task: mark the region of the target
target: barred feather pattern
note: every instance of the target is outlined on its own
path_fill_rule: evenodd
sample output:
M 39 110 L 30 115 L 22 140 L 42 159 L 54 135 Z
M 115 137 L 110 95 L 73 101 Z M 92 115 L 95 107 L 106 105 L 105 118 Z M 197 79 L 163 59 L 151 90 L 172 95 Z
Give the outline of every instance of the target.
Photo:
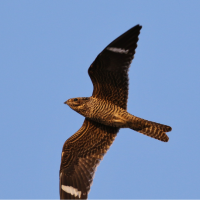
M 123 128 L 130 128 L 143 134 L 162 141 L 167 142 L 169 139 L 165 132 L 167 132 L 171 131 L 171 127 L 169 126 L 150 121 L 137 117 L 129 113 L 124 109 L 109 102 L 91 97 L 90 98 L 90 102 L 88 103 L 89 107 L 88 110 L 90 110 L 90 115 L 88 115 L 89 118 L 102 124 L 114 127 Z
M 60 199 L 86 199 L 91 187 L 95 172 L 98 165 L 116 137 L 119 128 L 106 126 L 90 120 L 86 118 L 82 127 L 73 135 L 66 141 L 63 147 L 62 154 L 60 173 Z M 66 192 L 61 188 L 64 186 L 68 186 L 68 192 Z M 73 192 L 76 188 L 77 193 Z

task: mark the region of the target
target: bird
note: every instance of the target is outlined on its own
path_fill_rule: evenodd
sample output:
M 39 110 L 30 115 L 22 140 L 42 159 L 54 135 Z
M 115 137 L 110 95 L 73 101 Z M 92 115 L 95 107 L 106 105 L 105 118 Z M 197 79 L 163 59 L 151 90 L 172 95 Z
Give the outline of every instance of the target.
M 140 32 L 142 26 L 138 24 L 127 31 L 110 43 L 96 58 L 87 70 L 93 84 L 93 92 L 91 97 L 82 97 L 72 98 L 63 103 L 67 104 L 72 109 L 85 117 L 82 127 L 64 143 L 61 156 L 60 175 L 60 181 L 59 185 L 60 191 L 60 199 L 87 199 L 97 167 L 112 144 L 115 139 L 120 128 L 129 128 L 133 130 L 164 142 L 167 142 L 169 139 L 166 133 L 173 129 L 169 126 L 165 125 L 143 119 L 135 116 L 127 112 L 128 88 L 129 84 L 128 71 L 134 56 Z

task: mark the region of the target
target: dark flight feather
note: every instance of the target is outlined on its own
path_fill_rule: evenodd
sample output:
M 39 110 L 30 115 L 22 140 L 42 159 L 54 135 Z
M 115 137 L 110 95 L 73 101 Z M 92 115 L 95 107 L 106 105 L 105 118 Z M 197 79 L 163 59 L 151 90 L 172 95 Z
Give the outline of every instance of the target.
M 60 199 L 71 199 L 73 198 L 78 199 L 86 199 L 90 189 L 93 179 L 96 168 L 100 162 L 114 140 L 118 132 L 119 128 L 106 126 L 90 120 L 86 119 L 85 120 L 81 128 L 71 137 L 66 141 L 63 147 L 63 154 L 61 162 L 60 179 Z M 77 193 L 72 193 L 78 195 L 72 195 L 62 190 L 62 185 L 68 186 L 72 186 L 72 187 L 77 189 Z
M 99 54 L 95 60 L 91 65 L 88 70 L 89 75 L 92 81 L 94 87 L 92 96 L 103 100 L 107 100 L 116 105 L 124 109 L 128 108 L 127 107 L 128 91 L 128 70 L 134 56 L 136 47 L 137 47 L 138 36 L 142 27 L 139 24 L 126 32 L 120 36 L 112 42 Z M 124 50 L 124 53 L 117 52 L 117 48 L 119 50 Z

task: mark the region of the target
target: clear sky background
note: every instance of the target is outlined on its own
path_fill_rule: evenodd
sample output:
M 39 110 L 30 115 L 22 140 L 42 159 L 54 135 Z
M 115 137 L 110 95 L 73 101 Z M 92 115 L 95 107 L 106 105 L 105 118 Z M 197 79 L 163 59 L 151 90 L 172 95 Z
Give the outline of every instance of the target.
M 115 141 L 99 166 L 96 173 L 89 197 L 90 199 L 101 198 L 149 198 L 200 198 L 200 62 L 200 1 L 169 0 L 163 1 L 127 1 L 112 0 L 94 1 L 30 1 L 19 1 L 1 0 L 0 5 L 0 136 L 0 198 L 59 198 L 59 171 L 62 147 L 66 139 L 76 132 L 82 125 L 84 118 L 62 103 L 70 98 L 91 96 L 93 88 L 91 81 L 87 73 L 88 68 L 99 53 L 114 39 L 138 23 L 143 26 L 140 36 L 136 53 L 129 72 L 130 83 L 129 88 L 128 111 L 136 116 L 172 126 L 173 131 L 168 134 L 170 139 L 168 143 L 161 142 L 128 129 L 121 129 Z

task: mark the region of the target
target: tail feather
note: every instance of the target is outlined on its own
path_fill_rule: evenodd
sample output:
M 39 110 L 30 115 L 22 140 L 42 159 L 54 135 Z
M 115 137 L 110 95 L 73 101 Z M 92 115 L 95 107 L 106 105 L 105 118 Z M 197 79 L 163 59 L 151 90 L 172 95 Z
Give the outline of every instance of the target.
M 156 139 L 160 140 L 164 142 L 168 142 L 169 138 L 166 133 L 167 132 L 171 131 L 173 129 L 169 126 L 165 125 L 150 121 L 139 118 L 134 116 L 134 118 L 133 123 L 131 123 L 130 128 L 134 130 Z
M 143 133 L 143 134 L 151 137 L 162 141 L 164 142 L 168 142 L 169 138 L 166 133 L 161 130 L 155 126 L 149 126 L 151 127 L 147 127 L 143 129 L 138 131 L 138 132 Z

